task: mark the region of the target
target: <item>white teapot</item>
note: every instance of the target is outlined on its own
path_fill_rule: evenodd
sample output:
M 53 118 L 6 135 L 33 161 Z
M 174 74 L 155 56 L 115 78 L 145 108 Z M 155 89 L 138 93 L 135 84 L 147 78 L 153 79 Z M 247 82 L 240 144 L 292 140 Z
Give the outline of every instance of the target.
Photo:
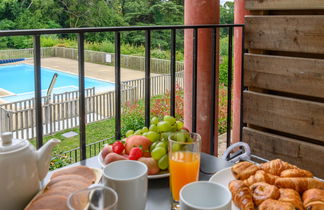
M 60 142 L 60 140 L 54 139 L 50 140 L 37 151 L 34 147 L 28 140 L 14 139 L 11 132 L 5 132 L 7 133 L 2 133 L 0 143 L 0 210 L 22 210 L 40 189 L 40 182 L 47 174 L 51 156 L 51 151 L 54 146 Z

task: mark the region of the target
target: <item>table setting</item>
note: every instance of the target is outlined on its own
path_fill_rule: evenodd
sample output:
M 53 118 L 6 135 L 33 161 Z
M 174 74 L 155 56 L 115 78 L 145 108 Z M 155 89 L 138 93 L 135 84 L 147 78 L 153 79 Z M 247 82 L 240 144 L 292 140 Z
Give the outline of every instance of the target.
M 181 122 L 170 116 L 165 116 L 163 120 L 152 119 L 150 128 L 145 128 L 135 131 L 128 131 L 125 138 L 110 145 L 105 145 L 97 156 L 85 160 L 54 171 L 48 172 L 48 165 L 53 147 L 58 144 L 59 140 L 54 139 L 47 142 L 44 146 L 37 150 L 26 140 L 14 139 L 11 133 L 3 133 L 1 137 L 0 152 L 0 165 L 1 169 L 7 168 L 7 173 L 1 173 L 0 180 L 1 187 L 0 196 L 0 209 L 13 210 L 17 209 L 34 210 L 40 209 L 65 210 L 127 210 L 131 209 L 138 210 L 150 209 L 213 210 L 260 209 L 324 209 L 324 182 L 314 177 L 312 173 L 280 159 L 271 160 L 263 163 L 256 163 L 251 160 L 251 152 L 248 145 L 241 142 L 234 144 L 227 149 L 222 157 L 218 158 L 201 152 L 201 136 L 197 133 L 190 132 Z M 244 152 L 231 158 L 232 151 L 242 147 Z

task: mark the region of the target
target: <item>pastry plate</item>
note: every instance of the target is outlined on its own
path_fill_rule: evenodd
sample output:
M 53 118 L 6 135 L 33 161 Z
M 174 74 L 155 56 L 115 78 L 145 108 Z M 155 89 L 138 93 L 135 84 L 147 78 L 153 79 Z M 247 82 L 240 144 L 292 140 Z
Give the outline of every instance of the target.
M 214 182 L 222 185 L 228 189 L 228 185 L 230 181 L 235 180 L 234 176 L 233 176 L 231 171 L 231 167 L 229 167 L 221 170 L 214 174 L 209 180 L 210 182 Z M 232 202 L 232 210 L 239 210 L 239 208 Z
M 94 184 L 98 184 L 100 182 L 102 175 L 102 170 L 97 168 L 93 168 L 89 167 L 92 171 L 93 169 L 94 174 L 95 172 L 96 179 L 94 183 Z M 28 209 L 32 202 L 36 199 L 43 193 L 46 188 L 48 183 L 44 186 L 46 187 L 41 188 L 43 189 L 37 193 L 34 197 L 28 204 L 25 208 L 26 209 Z M 63 168 L 59 170 L 65 169 Z
M 170 175 L 168 171 L 162 171 L 158 174 L 152 175 L 148 175 L 148 179 L 156 179 L 169 177 L 169 175 Z M 101 152 L 100 152 L 97 157 L 98 157 L 98 161 L 101 167 L 104 168 L 106 165 L 103 161 L 102 157 Z

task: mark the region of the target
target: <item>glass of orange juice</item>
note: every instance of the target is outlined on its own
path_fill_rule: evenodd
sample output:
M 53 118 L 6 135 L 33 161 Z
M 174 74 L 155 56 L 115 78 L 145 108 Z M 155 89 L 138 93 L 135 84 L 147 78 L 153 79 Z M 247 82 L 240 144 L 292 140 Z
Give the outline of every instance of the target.
M 179 193 L 181 188 L 185 185 L 191 182 L 198 181 L 199 176 L 200 158 L 201 136 L 197 133 L 179 132 L 169 137 L 169 163 L 170 181 L 170 185 L 172 196 L 173 203 L 172 204 L 172 209 L 178 209 L 180 197 Z

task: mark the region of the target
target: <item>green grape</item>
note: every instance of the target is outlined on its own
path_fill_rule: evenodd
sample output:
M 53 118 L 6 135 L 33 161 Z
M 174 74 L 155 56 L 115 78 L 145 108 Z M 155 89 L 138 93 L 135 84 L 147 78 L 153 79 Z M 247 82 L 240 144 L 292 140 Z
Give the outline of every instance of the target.
M 172 132 L 165 132 L 161 133 L 161 139 L 164 140 L 168 141 L 168 137 L 169 139 L 170 135 L 172 140 L 173 138 L 174 133 Z
M 162 147 L 157 147 L 153 149 L 151 153 L 151 155 L 154 160 L 159 160 L 162 156 L 166 154 L 166 149 Z
M 157 117 L 153 117 L 151 120 L 151 124 L 156 125 L 158 124 L 159 120 Z
M 176 121 L 177 129 L 180 131 L 183 127 L 184 123 L 181 121 Z
M 192 142 L 192 138 L 191 140 L 190 137 L 191 139 L 190 134 L 187 130 L 182 129 L 177 133 L 182 133 L 185 137 L 186 141 L 191 142 Z
M 186 142 L 186 135 L 185 134 L 181 132 L 177 132 L 175 135 L 176 141 L 181 142 Z
M 152 151 L 156 146 L 159 142 L 160 144 L 160 141 L 155 141 L 157 142 L 153 142 L 150 146 L 150 152 L 152 152 Z
M 161 133 L 161 140 L 168 140 L 168 137 L 170 132 L 165 132 Z
M 149 131 L 144 133 L 143 132 L 143 136 L 147 137 L 149 139 L 153 142 L 158 141 L 160 139 L 160 135 L 157 133 L 153 131 Z
M 158 130 L 157 125 L 153 124 L 151 126 L 150 124 L 149 130 L 151 131 L 158 132 Z
M 127 136 L 125 137 L 129 137 L 134 134 L 134 130 L 128 130 L 125 135 Z
M 165 170 L 169 167 L 168 154 L 164 154 L 166 155 L 162 156 L 158 162 L 158 166 L 161 170 Z
M 134 135 L 142 135 L 143 133 L 141 129 L 137 130 L 134 132 Z
M 165 132 L 170 131 L 172 127 L 170 123 L 165 121 L 162 121 L 158 123 L 157 126 L 159 132 Z
M 187 138 L 187 142 L 193 142 L 194 141 L 193 138 L 190 137 L 190 134 Z
M 168 145 L 169 142 L 168 139 L 162 139 L 161 142 L 162 142 L 167 145 Z
M 174 123 L 171 127 L 170 131 L 172 132 L 176 132 L 177 130 L 177 125 L 175 124 Z
M 189 133 L 186 129 L 182 129 L 178 132 L 187 133 L 189 134 Z
M 165 116 L 164 116 L 163 120 L 170 123 L 172 125 L 176 123 L 176 119 L 174 117 L 167 115 Z
M 173 143 L 172 146 L 172 152 L 180 151 L 181 149 L 181 144 L 175 143 Z
M 143 127 L 142 129 L 142 133 L 148 132 L 150 130 L 146 127 Z
M 162 147 L 166 149 L 166 151 L 168 147 L 168 143 L 167 145 L 164 141 L 160 141 L 156 146 L 156 149 L 158 147 Z

